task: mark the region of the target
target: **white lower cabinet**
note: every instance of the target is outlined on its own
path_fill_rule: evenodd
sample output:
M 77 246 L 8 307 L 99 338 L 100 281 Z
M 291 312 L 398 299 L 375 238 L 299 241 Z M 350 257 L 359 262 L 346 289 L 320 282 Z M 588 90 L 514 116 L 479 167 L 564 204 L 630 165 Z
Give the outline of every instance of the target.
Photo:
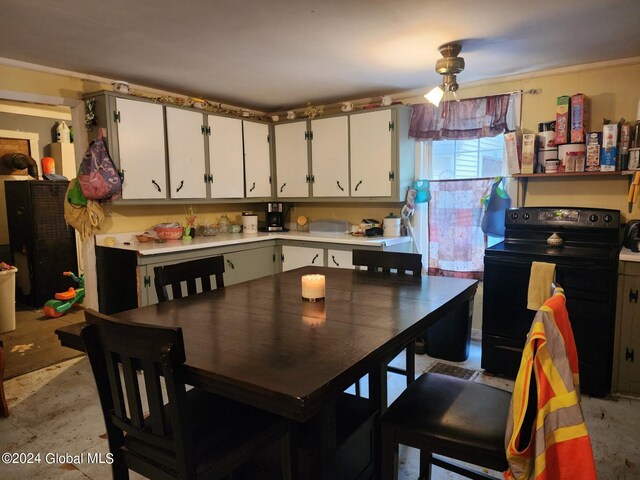
M 318 248 L 301 247 L 288 245 L 282 245 L 282 271 L 286 271 L 310 265 L 320 266 L 324 266 L 324 249 Z
M 329 249 L 327 252 L 327 266 L 329 267 L 336 268 L 353 269 L 355 268 L 352 262 L 352 250 L 341 250 Z
M 225 286 L 243 282 L 269 275 L 275 274 L 275 251 L 274 247 L 260 247 L 258 248 L 248 249 L 224 254 L 225 271 L 224 276 Z

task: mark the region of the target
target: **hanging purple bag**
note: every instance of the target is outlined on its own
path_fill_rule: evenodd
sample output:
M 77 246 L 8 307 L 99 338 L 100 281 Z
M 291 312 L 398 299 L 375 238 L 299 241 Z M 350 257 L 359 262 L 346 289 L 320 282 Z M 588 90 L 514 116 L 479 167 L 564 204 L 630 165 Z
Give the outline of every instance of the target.
M 80 168 L 78 179 L 83 195 L 88 199 L 95 200 L 115 199 L 119 197 L 122 185 L 121 178 L 115 167 L 113 162 L 110 158 L 101 135 L 96 140 L 91 143 L 84 156 Z

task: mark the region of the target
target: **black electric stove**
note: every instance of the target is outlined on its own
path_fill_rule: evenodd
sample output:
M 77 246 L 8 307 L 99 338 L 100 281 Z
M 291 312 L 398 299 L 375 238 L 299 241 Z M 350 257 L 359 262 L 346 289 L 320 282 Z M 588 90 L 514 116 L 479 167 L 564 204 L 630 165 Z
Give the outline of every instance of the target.
M 564 288 L 567 299 L 567 307 L 578 351 L 582 391 L 593 396 L 604 396 L 610 392 L 613 351 L 620 224 L 620 212 L 616 210 L 566 207 L 527 207 L 510 209 L 506 212 L 504 241 L 485 250 L 484 292 L 483 296 L 482 367 L 487 371 L 515 378 L 526 338 L 535 313 L 526 308 L 531 265 L 533 261 L 556 263 L 556 280 Z

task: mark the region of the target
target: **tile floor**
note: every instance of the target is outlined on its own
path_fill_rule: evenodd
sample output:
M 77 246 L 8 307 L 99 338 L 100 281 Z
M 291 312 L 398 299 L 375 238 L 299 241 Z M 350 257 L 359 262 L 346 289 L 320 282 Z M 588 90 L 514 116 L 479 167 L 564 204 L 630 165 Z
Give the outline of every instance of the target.
M 40 453 L 40 463 L 21 465 L 10 465 L 0 462 L 0 479 L 107 479 L 111 477 L 109 465 L 96 463 L 96 454 L 105 455 L 108 451 L 104 428 L 92 374 L 86 358 L 80 357 L 9 380 L 5 384 L 11 415 L 8 419 L 0 419 L 0 452 Z M 613 397 L 607 400 L 584 397 L 582 403 L 591 437 L 600 480 L 630 480 L 640 478 L 640 399 Z M 401 480 L 417 479 L 418 452 L 409 448 L 401 448 Z M 478 342 L 473 342 L 469 361 L 457 365 L 468 368 L 479 369 L 480 349 Z M 512 382 L 503 379 L 481 374 L 474 379 L 510 390 Z M 403 388 L 402 378 L 391 374 L 390 397 L 395 398 Z M 448 480 L 461 478 L 453 474 L 434 467 L 434 480 Z M 417 356 L 417 371 L 424 372 L 434 360 L 426 356 Z M 143 478 L 134 474 L 131 479 Z M 89 461 L 89 453 L 93 461 Z

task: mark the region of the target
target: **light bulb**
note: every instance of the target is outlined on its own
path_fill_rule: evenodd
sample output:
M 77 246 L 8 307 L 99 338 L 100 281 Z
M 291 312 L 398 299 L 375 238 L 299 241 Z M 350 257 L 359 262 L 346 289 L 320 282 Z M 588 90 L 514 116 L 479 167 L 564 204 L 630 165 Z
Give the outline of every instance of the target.
M 424 96 L 427 100 L 435 106 L 438 107 L 440 102 L 444 96 L 444 92 L 440 86 L 437 86 L 434 88 L 426 94 Z

